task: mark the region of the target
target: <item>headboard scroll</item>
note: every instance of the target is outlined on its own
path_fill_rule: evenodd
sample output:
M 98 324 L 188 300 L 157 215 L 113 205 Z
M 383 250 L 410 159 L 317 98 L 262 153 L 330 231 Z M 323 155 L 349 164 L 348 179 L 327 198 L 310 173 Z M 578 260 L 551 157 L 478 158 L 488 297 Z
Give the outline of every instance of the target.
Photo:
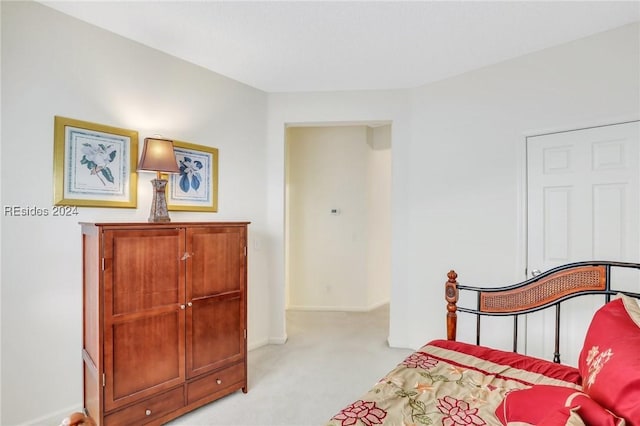
M 584 295 L 603 295 L 605 303 L 610 301 L 611 296 L 621 293 L 640 299 L 640 293 L 623 290 L 621 286 L 629 287 L 631 285 L 640 288 L 640 263 L 612 261 L 584 261 L 558 266 L 526 281 L 501 287 L 483 287 L 460 285 L 457 281 L 458 275 L 452 269 L 447 275 L 448 279 L 445 285 L 445 297 L 447 304 L 447 340 L 456 340 L 457 316 L 459 312 L 476 315 L 476 344 L 480 345 L 481 316 L 511 316 L 513 320 L 513 351 L 517 353 L 519 316 L 549 308 L 555 309 L 555 324 L 553 360 L 560 363 L 560 306 L 565 300 Z M 466 292 L 470 295 L 475 295 L 476 307 L 458 306 L 459 292 Z M 614 286 L 611 281 L 612 275 L 616 275 L 621 282 Z M 616 272 L 631 271 L 637 272 L 632 276 L 625 272 L 620 275 Z M 472 300 L 465 297 L 467 301 Z
M 480 293 L 480 311 L 490 313 L 515 312 L 542 307 L 571 294 L 594 290 L 605 290 L 606 282 L 606 271 L 605 266 L 599 265 L 597 266 L 585 266 L 555 273 L 545 277 L 525 287 L 498 291 L 484 291 Z

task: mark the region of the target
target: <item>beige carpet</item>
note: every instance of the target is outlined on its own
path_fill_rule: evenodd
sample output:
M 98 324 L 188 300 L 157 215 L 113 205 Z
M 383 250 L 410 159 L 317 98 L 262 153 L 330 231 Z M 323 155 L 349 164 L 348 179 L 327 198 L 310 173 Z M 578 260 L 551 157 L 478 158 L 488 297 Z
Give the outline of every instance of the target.
M 270 345 L 248 352 L 249 393 L 245 394 L 239 391 L 173 421 L 168 425 L 179 426 L 293 426 L 322 425 L 346 405 L 356 400 L 413 351 L 406 349 L 390 349 L 386 342 L 388 331 L 388 306 L 366 313 L 288 311 L 287 316 L 287 330 L 289 339 L 285 345 Z

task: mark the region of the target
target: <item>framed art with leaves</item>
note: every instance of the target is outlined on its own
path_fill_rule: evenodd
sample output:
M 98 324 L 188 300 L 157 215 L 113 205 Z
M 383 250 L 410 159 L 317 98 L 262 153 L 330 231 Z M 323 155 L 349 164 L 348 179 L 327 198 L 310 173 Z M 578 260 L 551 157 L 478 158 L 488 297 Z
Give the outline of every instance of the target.
M 137 204 L 137 176 L 136 172 L 138 137 L 138 131 L 119 128 L 59 116 L 54 117 L 54 205 L 67 205 L 101 207 L 116 207 L 135 208 Z
M 174 140 L 174 150 L 180 173 L 168 175 L 167 196 L 167 205 L 169 211 L 186 211 L 217 212 L 218 190 L 218 149 Z

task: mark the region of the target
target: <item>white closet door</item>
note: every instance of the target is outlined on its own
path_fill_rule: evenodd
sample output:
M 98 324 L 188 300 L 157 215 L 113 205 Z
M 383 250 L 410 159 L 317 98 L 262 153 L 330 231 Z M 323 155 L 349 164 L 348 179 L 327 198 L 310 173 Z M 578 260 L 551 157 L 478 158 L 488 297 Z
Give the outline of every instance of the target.
M 640 122 L 632 122 L 527 138 L 528 216 L 528 271 L 543 271 L 565 263 L 586 260 L 599 260 L 640 261 L 639 160 Z M 577 336 L 568 335 L 570 327 L 584 325 L 585 332 L 592 312 L 601 303 L 601 299 L 585 303 L 568 303 L 562 314 L 568 321 L 561 331 L 561 353 L 564 352 L 563 362 L 575 364 L 584 334 Z M 553 315 L 533 314 L 528 321 L 528 352 L 549 359 L 553 353 L 553 343 L 539 344 L 540 339 L 553 341 Z M 638 278 L 630 276 L 625 279 L 629 290 L 639 291 Z

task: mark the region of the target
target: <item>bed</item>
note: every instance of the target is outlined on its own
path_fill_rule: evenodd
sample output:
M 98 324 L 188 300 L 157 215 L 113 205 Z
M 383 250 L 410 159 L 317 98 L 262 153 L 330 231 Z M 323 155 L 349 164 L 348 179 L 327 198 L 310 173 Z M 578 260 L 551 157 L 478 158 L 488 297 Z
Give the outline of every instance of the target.
M 450 271 L 445 286 L 447 339 L 431 341 L 405 359 L 375 384 L 369 391 L 334 415 L 327 424 L 332 426 L 371 425 L 560 425 L 613 425 L 640 426 L 640 293 L 621 289 L 640 289 L 640 264 L 617 262 L 578 262 L 557 267 L 521 283 L 497 288 L 463 286 L 458 283 L 456 271 Z M 602 305 L 590 319 L 576 368 L 561 363 L 560 342 L 561 306 L 570 299 L 593 294 L 602 296 Z M 555 317 L 554 354 L 547 360 L 518 353 L 518 319 L 527 314 L 550 308 Z M 481 346 L 481 319 L 488 316 L 505 316 L 513 318 L 512 335 L 513 349 L 507 351 Z M 475 344 L 456 341 L 458 314 L 475 316 Z M 458 306 L 460 293 L 473 294 L 474 307 Z

